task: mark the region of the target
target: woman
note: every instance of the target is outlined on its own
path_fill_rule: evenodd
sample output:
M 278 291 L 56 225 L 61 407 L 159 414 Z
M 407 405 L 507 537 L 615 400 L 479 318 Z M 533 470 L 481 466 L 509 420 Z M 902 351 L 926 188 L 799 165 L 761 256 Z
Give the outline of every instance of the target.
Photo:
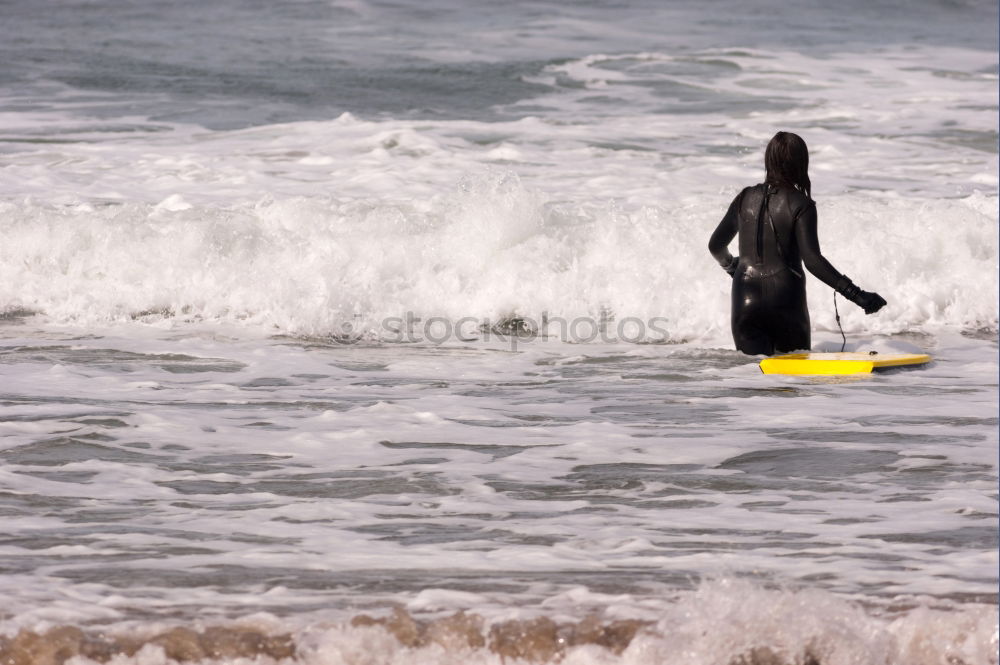
M 803 265 L 816 277 L 871 314 L 882 308 L 887 302 L 876 293 L 862 291 L 830 264 L 821 254 L 817 236 L 817 216 L 808 175 L 808 151 L 805 142 L 794 133 L 778 132 L 770 141 L 765 152 L 765 183 L 744 189 L 734 200 L 710 239 L 709 250 L 717 261 L 733 278 L 731 323 L 736 349 L 751 355 L 810 349 L 810 329 Z M 733 257 L 726 247 L 739 234 L 739 257 Z

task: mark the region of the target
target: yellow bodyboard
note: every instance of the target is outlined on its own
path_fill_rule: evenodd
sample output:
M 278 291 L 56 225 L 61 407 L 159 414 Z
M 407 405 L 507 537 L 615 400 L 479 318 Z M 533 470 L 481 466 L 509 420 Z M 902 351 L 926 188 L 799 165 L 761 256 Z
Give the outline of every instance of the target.
M 844 375 L 870 373 L 874 370 L 882 368 L 914 366 L 924 364 L 931 360 L 931 356 L 924 354 L 883 354 L 863 352 L 841 352 L 839 353 L 800 353 L 775 356 L 762 360 L 759 364 L 761 371 L 766 374 L 803 375 Z

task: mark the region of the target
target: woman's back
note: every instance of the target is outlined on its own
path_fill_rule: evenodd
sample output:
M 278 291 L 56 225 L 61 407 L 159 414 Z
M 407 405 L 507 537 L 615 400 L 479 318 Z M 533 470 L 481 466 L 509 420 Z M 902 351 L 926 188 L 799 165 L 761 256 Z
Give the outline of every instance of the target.
M 795 220 L 808 200 L 796 190 L 763 184 L 745 188 L 741 196 L 738 215 L 739 257 L 756 271 L 765 274 L 771 274 L 789 266 L 800 272 L 800 254 L 794 235 Z M 793 193 L 798 195 L 798 201 L 793 200 Z
M 736 222 L 739 239 L 740 273 L 760 276 L 769 275 L 787 269 L 800 276 L 803 274 L 803 260 L 808 270 L 834 289 L 842 276 L 820 253 L 815 205 L 809 197 L 794 187 L 766 183 L 746 188 L 739 196 Z

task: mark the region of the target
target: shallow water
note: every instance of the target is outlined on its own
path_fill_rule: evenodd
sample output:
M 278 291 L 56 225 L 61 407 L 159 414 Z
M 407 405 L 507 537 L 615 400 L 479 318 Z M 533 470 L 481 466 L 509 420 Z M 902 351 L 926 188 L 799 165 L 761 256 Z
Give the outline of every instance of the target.
M 0 550 L 10 595 L 5 621 L 9 627 L 59 624 L 200 625 L 265 613 L 301 647 L 342 620 L 398 604 L 418 616 L 463 610 L 475 613 L 481 635 L 506 618 L 543 615 L 563 625 L 591 614 L 601 620 L 636 619 L 645 631 L 683 606 L 706 602 L 732 585 L 758 602 L 798 602 L 796 593 L 816 594 L 815 622 L 830 622 L 823 612 L 874 611 L 864 630 L 874 630 L 881 615 L 919 624 L 925 607 L 950 608 L 964 621 L 990 621 L 996 586 L 996 342 L 943 334 L 912 345 L 913 336 L 867 338 L 860 348 L 931 351 L 932 366 L 841 380 L 764 376 L 751 358 L 723 349 L 689 345 L 583 345 L 523 337 L 516 353 L 494 340 L 442 346 L 362 343 L 242 335 L 209 327 L 78 334 L 28 323 L 5 326 L 1 357 L 7 379 L 0 403 L 6 533 Z M 545 636 L 547 624 L 516 629 Z M 703 618 L 717 631 L 723 616 Z M 360 626 L 350 640 L 377 629 Z

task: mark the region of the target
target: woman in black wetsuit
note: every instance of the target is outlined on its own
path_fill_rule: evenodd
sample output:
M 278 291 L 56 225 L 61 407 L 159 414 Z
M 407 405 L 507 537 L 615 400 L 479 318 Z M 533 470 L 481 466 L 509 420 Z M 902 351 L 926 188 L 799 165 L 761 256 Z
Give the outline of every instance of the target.
M 765 150 L 766 183 L 746 188 L 736 197 L 710 239 L 709 250 L 717 261 L 733 278 L 731 323 L 736 349 L 751 355 L 810 349 L 810 329 L 803 265 L 816 277 L 871 314 L 882 308 L 887 302 L 876 293 L 862 291 L 830 264 L 821 254 L 817 234 L 817 216 L 808 175 L 808 151 L 805 142 L 795 134 L 778 131 Z M 726 247 L 739 234 L 739 257 L 733 257 Z

